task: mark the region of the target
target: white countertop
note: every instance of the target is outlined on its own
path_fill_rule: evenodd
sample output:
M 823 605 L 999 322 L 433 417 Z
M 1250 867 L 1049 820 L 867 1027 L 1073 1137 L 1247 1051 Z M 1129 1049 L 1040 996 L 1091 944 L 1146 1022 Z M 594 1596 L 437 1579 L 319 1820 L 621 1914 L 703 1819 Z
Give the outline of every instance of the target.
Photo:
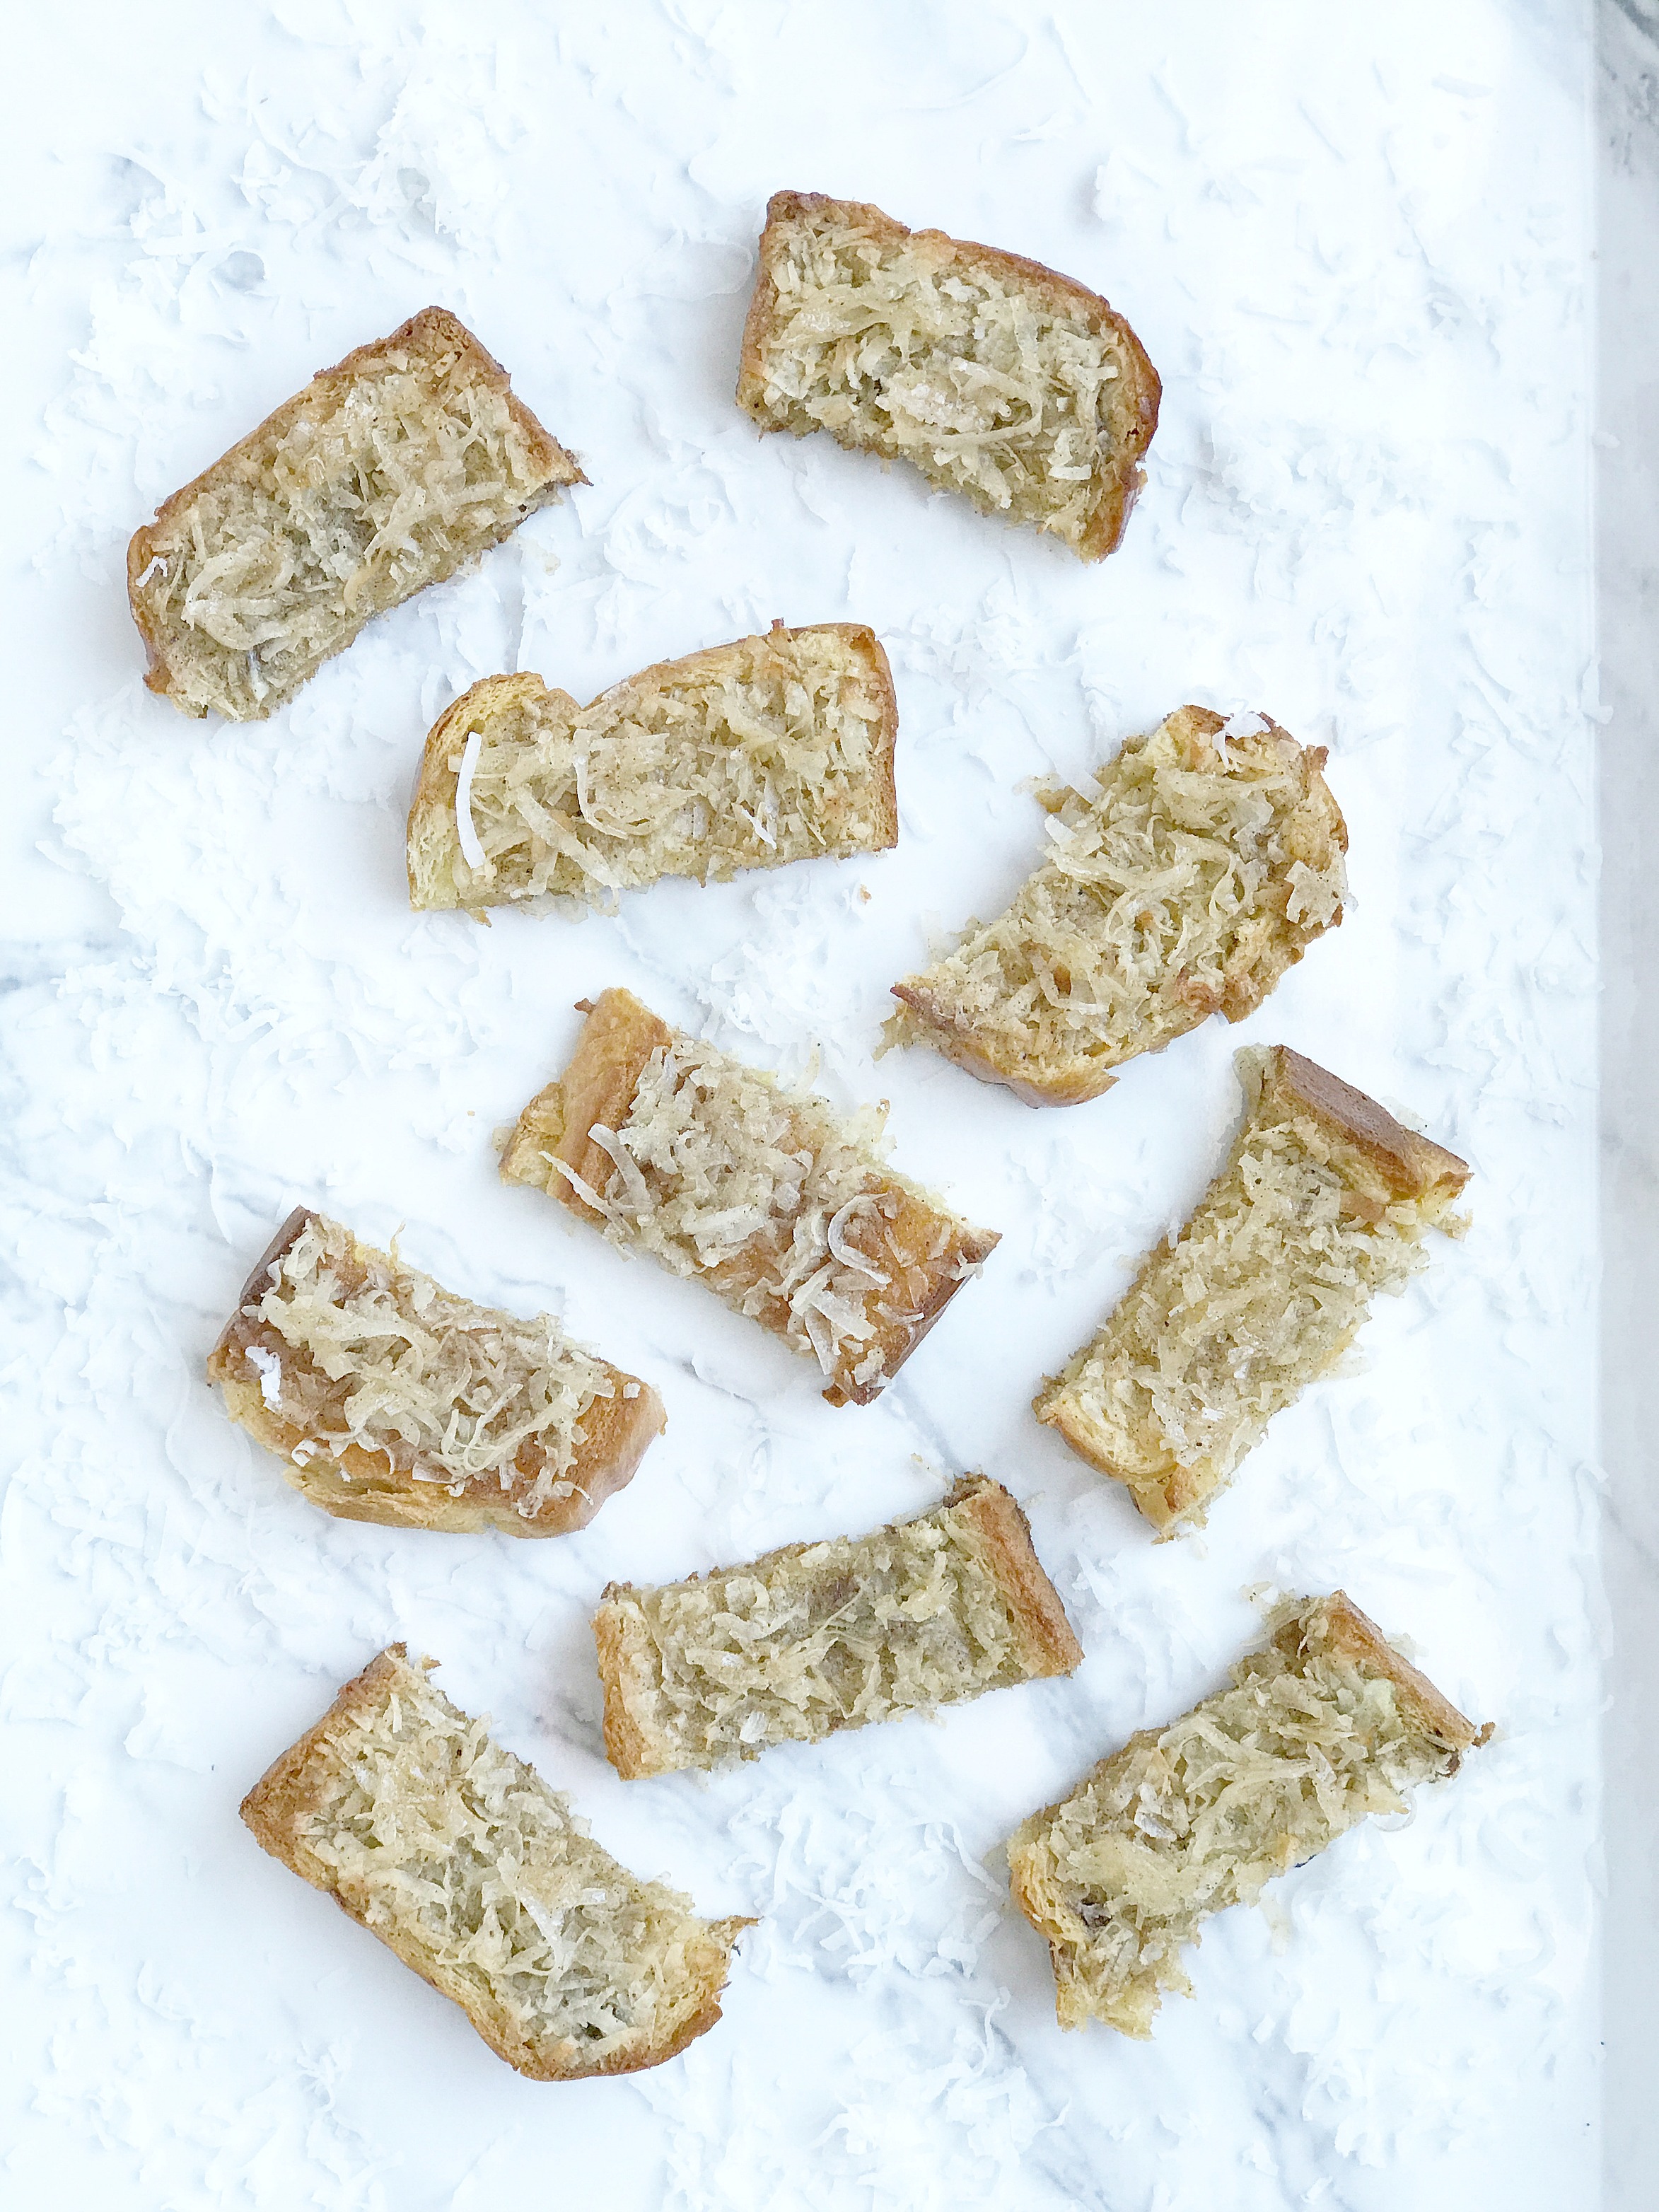
M 4 280 L 16 302 L 6 368 L 27 450 L 6 477 L 13 750 L 27 769 L 3 876 L 14 1088 L 0 1130 L 11 1394 L 28 1409 L 0 1512 L 0 1709 L 8 1722 L 0 2190 L 8 2204 L 456 2212 L 548 2189 L 613 2212 L 1129 2207 L 1472 2211 L 1594 2202 L 1598 1919 L 1595 748 L 1589 470 L 1594 53 L 1578 0 L 1408 6 L 1382 19 L 629 0 L 605 10 L 277 0 L 263 11 L 112 4 L 27 25 Z M 918 1052 L 872 1061 L 889 984 L 926 932 L 992 909 L 1030 866 L 1035 774 L 1078 775 L 1183 699 L 1258 708 L 1330 750 L 1352 836 L 1350 918 L 1237 1033 L 1216 1024 L 1080 1109 L 1041 1115 Z M 720 2023 L 677 2063 L 625 2082 L 541 2087 L 514 2077 L 395 1959 L 260 1853 L 235 1806 L 342 1680 L 397 1636 L 649 1873 L 715 1911 L 755 1911 Z M 773 617 L 870 621 L 892 655 L 901 709 L 901 846 L 868 865 L 818 865 L 707 890 L 668 884 L 582 923 L 411 915 L 402 893 L 401 817 L 422 735 L 477 676 L 514 665 L 585 696 L 650 660 L 763 626 Z M 982 1279 L 874 1408 L 832 1411 L 810 1375 L 694 1287 L 625 1261 L 536 1194 L 495 1180 L 490 1131 L 559 1065 L 578 1024 L 571 1003 L 622 981 L 719 1041 L 842 1097 L 888 1097 L 900 1164 L 1006 1233 Z M 1030 1389 L 1082 1340 L 1216 1165 L 1237 1109 L 1231 1054 L 1282 1038 L 1392 1103 L 1473 1160 L 1474 1225 L 1364 1340 L 1364 1370 L 1310 1393 L 1247 1465 L 1204 1539 L 1158 1547 L 1115 1493 L 1035 1425 Z M 1288 1880 L 1272 1911 L 1218 1921 L 1150 2045 L 1061 2034 L 1040 1945 L 1006 1908 L 996 1846 L 1132 1728 L 1173 1715 L 1255 1638 L 1263 1589 L 1344 1586 L 1498 1739 L 1404 1826 L 1352 1838 Z M 268 724 L 184 722 L 143 690 L 121 557 L 131 530 L 319 366 L 433 300 L 459 312 L 582 461 L 592 487 L 379 626 Z M 1100 288 L 1130 318 L 1165 380 L 1163 424 L 1123 551 L 1101 568 L 811 441 L 760 440 L 729 398 L 754 237 L 778 185 L 866 198 L 1031 255 Z M 200 1364 L 246 1267 L 289 1206 L 313 1199 L 466 1292 L 527 1310 L 556 1304 L 577 1333 L 661 1389 L 671 1426 L 588 1531 L 546 1546 L 336 1523 L 294 1495 L 222 1416 Z M 1028 1509 L 1088 1656 L 1072 1680 L 781 1753 L 701 1786 L 621 1783 L 604 1764 L 586 1618 L 611 1576 L 638 1580 L 915 1511 L 982 1465 Z

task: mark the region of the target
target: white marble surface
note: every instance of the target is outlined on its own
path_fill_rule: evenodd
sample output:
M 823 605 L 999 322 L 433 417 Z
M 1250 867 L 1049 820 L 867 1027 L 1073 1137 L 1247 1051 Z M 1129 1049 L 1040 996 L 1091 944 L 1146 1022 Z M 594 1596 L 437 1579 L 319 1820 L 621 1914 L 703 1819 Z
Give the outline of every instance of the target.
M 1362 21 L 1295 7 L 1134 9 L 626 2 L 606 10 L 196 1 L 26 25 L 13 56 L 26 100 L 11 151 L 7 374 L 25 450 L 8 462 L 4 591 L 15 751 L 25 768 L 6 827 L 8 1110 L 0 1132 L 14 1462 L 0 1515 L 7 1857 L 0 2175 L 7 2206 L 472 2208 L 507 2192 L 622 2211 L 1589 2204 L 1595 2200 L 1597 1717 L 1594 725 L 1589 605 L 1593 49 L 1587 8 L 1474 0 Z M 921 1054 L 872 1064 L 887 986 L 931 926 L 987 908 L 1019 878 L 1041 818 L 1013 787 L 1033 773 L 1080 772 L 1189 696 L 1262 708 L 1331 750 L 1353 831 L 1353 911 L 1241 1033 L 1210 1030 L 1136 1069 L 1105 1100 L 1038 1116 Z M 241 1790 L 372 1650 L 397 1635 L 435 1653 L 453 1694 L 496 1723 L 642 1871 L 668 1873 L 709 1910 L 755 1910 L 726 2016 L 681 2062 L 631 2081 L 550 2089 L 519 2081 L 440 1999 L 264 1857 L 235 1818 Z M 774 616 L 868 619 L 894 655 L 902 713 L 902 844 L 869 867 L 826 866 L 706 891 L 668 885 L 578 927 L 510 916 L 487 933 L 401 902 L 400 820 L 419 741 L 432 714 L 477 675 L 535 667 L 576 692 Z M 487 1136 L 556 1065 L 577 1025 L 570 1003 L 609 981 L 844 1097 L 890 1096 L 899 1162 L 1003 1230 L 996 1259 L 876 1408 L 832 1412 L 807 1375 L 691 1288 L 586 1240 L 537 1195 L 494 1181 Z M 1129 1510 L 1029 1419 L 1031 1386 L 1088 1331 L 1224 1144 L 1235 1042 L 1284 1039 L 1394 1100 L 1476 1164 L 1475 1226 L 1376 1321 L 1364 1370 L 1318 1391 L 1279 1425 L 1198 1543 L 1153 1547 Z M 1356 1836 L 1284 1884 L 1273 1912 L 1218 1923 L 1153 2043 L 1059 2034 L 1039 1947 L 1004 1909 L 995 1845 L 1010 1826 L 1129 1730 L 1213 1685 L 1252 1638 L 1250 1592 L 1346 1584 L 1469 1710 L 1502 1724 L 1415 1821 Z M 398 611 L 266 726 L 182 722 L 142 689 L 119 570 L 125 536 L 155 502 L 318 367 L 433 298 L 463 313 L 594 482 L 479 570 Z M 827 188 L 1039 256 L 1107 291 L 1165 377 L 1164 420 L 1125 551 L 1097 570 L 820 444 L 761 443 L 728 398 L 753 240 L 766 195 Z M 226 1424 L 199 1378 L 202 1357 L 248 1260 L 295 1200 L 315 1197 L 463 1289 L 526 1308 L 560 1303 L 577 1330 L 663 1390 L 672 1416 L 635 1485 L 557 1545 L 448 1541 L 320 1518 Z M 791 1753 L 706 1786 L 621 1784 L 602 1762 L 586 1619 L 612 1574 L 648 1578 L 918 1507 L 983 1464 L 1027 1503 L 1089 1656 L 1072 1681 Z
M 1605 724 L 1600 746 L 1603 856 L 1601 1205 L 1605 1261 L 1601 1360 L 1604 1452 L 1607 1484 L 1603 1552 L 1613 1645 L 1604 1747 L 1607 1769 L 1606 2178 L 1608 2212 L 1646 2212 L 1659 2169 L 1659 2113 L 1652 2091 L 1652 2054 L 1659 2045 L 1659 1764 L 1654 1758 L 1654 1713 L 1659 1710 L 1659 1495 L 1653 1442 L 1659 1417 L 1659 1329 L 1654 1255 L 1659 1249 L 1659 1124 L 1654 1105 L 1659 1068 L 1659 880 L 1651 860 L 1659 812 L 1659 555 L 1654 518 L 1659 511 L 1659 9 L 1650 0 L 1603 0 L 1600 11 L 1600 363 L 1597 445 L 1599 642 Z

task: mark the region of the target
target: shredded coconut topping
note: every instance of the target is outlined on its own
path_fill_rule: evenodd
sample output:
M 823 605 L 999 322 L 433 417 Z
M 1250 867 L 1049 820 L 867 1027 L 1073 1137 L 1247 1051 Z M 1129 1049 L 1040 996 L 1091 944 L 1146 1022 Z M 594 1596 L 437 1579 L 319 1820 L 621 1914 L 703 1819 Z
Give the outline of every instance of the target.
M 1190 708 L 1174 714 L 1151 735 L 1129 740 L 1097 777 L 1097 793 L 1048 792 L 1050 853 L 997 921 L 969 930 L 956 951 L 900 987 L 908 1002 L 888 1026 L 895 1042 L 962 1040 L 1005 1076 L 1085 1087 L 1127 1059 L 1162 1046 L 1218 1011 L 1236 1020 L 1255 1006 L 1311 939 L 1340 921 L 1346 887 L 1342 820 L 1317 770 L 1321 760 L 1270 724 L 1248 732 Z
M 392 1474 L 447 1485 L 455 1492 L 497 1490 L 528 1520 L 550 1502 L 569 1496 L 579 1433 L 592 1406 L 614 1395 L 613 1370 L 569 1340 L 556 1318 L 544 1313 L 529 1321 L 473 1304 L 355 1238 L 341 1224 L 314 1215 L 274 1267 L 268 1288 L 237 1317 L 234 1340 L 259 1379 L 264 1403 L 301 1433 L 311 1455 L 326 1450 L 337 1464 L 350 1446 L 385 1459 Z
M 1367 1816 L 1403 1811 L 1409 1790 L 1456 1771 L 1460 1748 L 1434 1734 L 1400 1699 L 1394 1682 L 1333 1644 L 1329 1636 L 1331 1600 L 1310 1601 L 1268 1645 L 1235 1668 L 1233 1686 L 1206 1699 L 1166 1730 L 1145 1732 L 1098 1766 L 1066 1801 L 1027 1821 L 1008 1845 L 1018 1899 L 1053 1946 L 1063 2026 L 1098 2016 L 1131 2034 L 1147 2034 L 1163 1993 L 1192 1993 L 1180 1956 L 1209 1916 L 1237 1903 L 1255 1903 L 1269 1880 L 1315 1855 Z
M 878 1385 L 902 1354 L 942 1274 L 957 1280 L 974 1263 L 958 1261 L 966 1225 L 883 1167 L 882 1111 L 866 1108 L 842 1123 L 819 1102 L 693 1039 L 684 1036 L 654 1052 L 641 1073 L 621 1130 L 595 1127 L 586 1133 L 615 1166 L 602 1191 L 591 1189 L 562 1162 L 550 1162 L 601 1214 L 612 1241 L 644 1249 L 678 1274 L 705 1278 L 732 1307 L 781 1334 L 793 1349 L 815 1358 L 825 1376 L 865 1389 Z
M 879 236 L 832 206 L 791 220 L 767 269 L 776 289 L 763 344 L 757 412 L 798 433 L 823 427 L 841 441 L 911 461 L 934 483 L 963 493 L 980 508 L 1030 523 L 1079 546 L 1098 507 L 1113 494 L 1112 474 L 1139 422 L 1127 340 L 1106 316 L 1060 287 L 994 264 L 933 234 Z
M 1422 1242 L 1444 1208 L 1386 1192 L 1357 1152 L 1291 1099 L 1263 1085 L 1230 1159 L 1176 1239 L 1156 1248 L 1107 1323 L 1039 1403 L 1043 1417 L 1076 1424 L 1158 1526 L 1201 1522 L 1205 1508 L 1278 1413 L 1336 1361 L 1363 1323 L 1376 1295 L 1397 1293 L 1427 1261 Z M 1266 1054 L 1240 1053 L 1248 1081 L 1259 1085 Z
M 632 1721 L 652 1746 L 651 1771 L 720 1765 L 784 1741 L 805 1741 L 966 1698 L 1054 1670 L 1034 1660 L 1031 1641 L 987 1558 L 969 1510 L 950 1500 L 931 1513 L 866 1537 L 788 1547 L 750 1564 L 662 1588 L 608 1591 L 602 1610 L 628 1650 L 620 1674 Z
M 325 659 L 344 647 L 368 621 L 499 541 L 550 495 L 546 443 L 531 420 L 514 412 L 504 380 L 483 372 L 449 318 L 422 318 L 422 331 L 398 349 L 383 351 L 345 380 L 325 377 L 289 403 L 243 451 L 210 470 L 187 503 L 151 529 L 154 556 L 135 584 L 148 622 L 166 644 L 170 687 L 189 705 L 246 720 L 291 696 Z
M 299 1839 L 366 1926 L 408 1949 L 450 1994 L 487 2003 L 523 2043 L 568 2041 L 582 2068 L 598 2068 L 611 2052 L 670 2039 L 677 2025 L 706 2002 L 716 1937 L 677 1892 L 636 1878 L 590 1838 L 568 1806 L 532 1769 L 489 1739 L 486 1722 L 463 1715 L 414 1668 L 386 1665 L 379 1702 L 357 1704 L 330 1760 L 312 1762 L 315 1802 L 297 1820 Z
M 617 891 L 672 876 L 725 879 L 738 870 L 880 848 L 891 837 L 888 775 L 876 742 L 888 707 L 876 647 L 853 645 L 839 629 L 828 627 L 747 639 L 645 673 L 580 710 L 566 694 L 485 682 L 466 738 L 454 813 L 462 853 L 458 861 L 447 820 L 417 817 L 411 825 L 411 876 L 418 903 L 470 905 L 554 896 L 606 905 Z

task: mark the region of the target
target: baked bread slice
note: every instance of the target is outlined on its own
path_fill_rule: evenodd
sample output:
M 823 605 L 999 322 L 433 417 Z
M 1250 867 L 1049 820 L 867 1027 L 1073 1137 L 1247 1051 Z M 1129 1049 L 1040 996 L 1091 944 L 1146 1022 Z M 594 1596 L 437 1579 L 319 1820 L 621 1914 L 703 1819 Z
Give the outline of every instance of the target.
M 1036 1558 L 1025 1517 L 1006 1490 L 981 1475 L 961 1480 L 936 1510 L 868 1535 L 787 1547 L 751 1563 L 654 1589 L 614 1583 L 606 1589 L 593 1625 L 605 1694 L 605 1739 L 611 1762 L 626 1779 L 726 1765 L 785 1741 L 817 1741 L 839 1730 L 898 1717 L 1020 1682 L 1070 1673 L 1083 1656 L 1059 1598 Z
M 1069 1104 L 1097 1097 L 1113 1084 L 1115 1068 L 1139 1054 L 1158 1050 L 1217 1012 L 1237 1023 L 1254 1010 L 1318 935 L 1341 921 L 1346 826 L 1321 773 L 1327 757 L 1260 715 L 1223 718 L 1190 704 L 1175 711 L 1152 734 L 1130 739 L 1097 775 L 1094 794 L 1056 787 L 1045 794 L 1051 851 L 997 921 L 969 928 L 954 952 L 892 988 L 902 1008 L 885 1025 L 890 1042 L 929 1044 L 980 1079 L 1006 1085 L 1030 1105 Z
M 1491 1725 L 1477 1729 L 1388 1643 L 1373 1623 L 1340 1591 L 1285 1608 L 1268 1644 L 1236 1666 L 1231 1686 L 1205 1699 L 1168 1729 L 1143 1730 L 1094 1769 L 1068 1797 L 1026 1820 L 1007 1844 L 1013 1900 L 1051 1948 L 1060 2025 L 1072 2029 L 1097 2018 L 1131 2037 L 1147 2038 L 1164 1993 L 1193 1994 L 1181 1955 L 1212 1915 L 1236 1904 L 1255 1904 L 1268 1881 L 1312 1857 L 1369 1815 L 1401 1813 L 1413 1788 L 1454 1775 L 1466 1751 L 1487 1741 Z
M 1107 1323 L 1035 1401 L 1037 1415 L 1100 1471 L 1126 1484 L 1140 1511 L 1164 1534 L 1201 1525 L 1208 1505 L 1273 1417 L 1334 1364 L 1356 1335 L 1376 1294 L 1397 1292 L 1427 1261 L 1423 1242 L 1431 1227 L 1462 1231 L 1451 1211 L 1470 1174 L 1463 1160 L 1397 1123 L 1382 1107 L 1286 1047 L 1237 1054 L 1248 1109 L 1230 1157 L 1176 1240 L 1156 1246 Z
M 554 1536 L 584 1526 L 609 1497 L 625 1485 L 665 1420 L 660 1400 L 647 1385 L 573 1343 L 550 1314 L 528 1320 L 462 1298 L 328 1218 L 302 1206 L 290 1216 L 251 1274 L 207 1364 L 233 1419 L 281 1459 L 285 1477 L 302 1495 L 339 1518 L 460 1533 L 496 1528 L 517 1536 Z
M 544 2081 L 640 2071 L 673 2057 L 718 2021 L 733 1942 L 748 1920 L 703 1921 L 677 1890 L 635 1877 L 591 1838 L 565 1798 L 455 1706 L 427 1679 L 432 1659 L 410 1663 L 401 1643 L 385 1650 L 343 1689 L 325 1717 L 275 1762 L 242 1803 L 240 1815 L 264 1849 L 337 1903 L 461 2009 L 489 2047 L 520 2073 Z
M 765 430 L 827 431 L 842 445 L 909 462 L 935 485 L 963 494 L 979 508 L 1054 535 L 1086 561 L 1114 551 L 1146 474 L 1139 465 L 1157 428 L 1160 381 L 1129 325 L 1096 294 L 1036 262 L 931 230 L 911 232 L 872 205 L 783 191 L 770 198 L 740 356 L 737 401 Z
M 526 517 L 585 478 L 578 465 L 511 392 L 507 374 L 453 313 L 429 307 L 384 339 L 360 348 L 325 371 L 159 509 L 154 522 L 135 532 L 127 554 L 130 604 L 149 656 L 146 684 L 194 717 L 215 711 L 234 721 L 262 719 L 293 696 L 324 661 L 347 647 L 368 622 L 508 537 Z
M 582 707 L 529 673 L 487 678 L 452 704 L 429 733 L 408 823 L 408 876 L 415 908 L 476 908 L 546 897 L 611 905 L 617 891 L 676 875 L 705 882 L 806 858 L 885 850 L 898 839 L 893 762 L 897 712 L 886 654 L 869 628 L 843 623 L 788 629 L 778 622 L 770 631 L 652 666 Z
M 881 1115 L 870 1109 L 845 1122 L 824 1103 L 668 1026 L 624 989 L 579 1003 L 587 1018 L 568 1067 L 524 1109 L 504 1150 L 502 1178 L 544 1188 L 625 1249 L 643 1249 L 674 1273 L 703 1281 L 720 1298 L 819 1362 L 831 1404 L 868 1403 L 884 1386 L 999 1241 L 998 1234 L 970 1227 L 930 1192 L 886 1168 L 879 1149 Z

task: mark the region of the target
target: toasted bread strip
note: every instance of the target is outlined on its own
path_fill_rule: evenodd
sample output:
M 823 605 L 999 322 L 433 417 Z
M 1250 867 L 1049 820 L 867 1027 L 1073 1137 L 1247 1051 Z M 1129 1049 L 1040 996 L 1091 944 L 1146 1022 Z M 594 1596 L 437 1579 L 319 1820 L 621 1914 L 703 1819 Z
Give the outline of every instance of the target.
M 148 685 L 195 717 L 213 710 L 235 721 L 261 719 L 292 697 L 323 662 L 348 646 L 368 622 L 508 537 L 528 514 L 557 499 L 565 486 L 586 482 L 579 465 L 511 392 L 507 374 L 451 313 L 428 307 L 386 338 L 356 349 L 276 410 L 217 462 L 167 500 L 129 544 L 128 573 L 131 608 L 149 653 Z
M 582 1527 L 629 1478 L 665 1419 L 659 1397 L 648 1386 L 572 1343 L 550 1315 L 528 1321 L 465 1299 L 303 1206 L 293 1212 L 252 1272 L 207 1364 L 233 1418 L 282 1461 L 284 1477 L 303 1495 L 337 1517 L 461 1534 L 495 1528 L 519 1536 L 553 1536 Z
M 1401 1812 L 1412 1788 L 1455 1774 L 1466 1751 L 1487 1741 L 1492 1727 L 1475 1728 L 1391 1646 L 1370 1620 L 1340 1591 L 1286 1608 L 1268 1645 L 1234 1668 L 1233 1682 L 1167 1729 L 1143 1730 L 1094 1769 L 1069 1796 L 1025 1821 L 1007 1844 L 1014 1902 L 1050 1945 L 1060 2026 L 1075 2028 L 1097 2017 L 1130 2037 L 1146 2038 L 1164 1993 L 1192 1994 L 1181 1955 L 1210 1916 L 1233 1905 L 1255 1903 L 1267 1881 L 1311 1857 L 1370 1814 Z
M 619 891 L 671 876 L 726 881 L 738 871 L 890 848 L 898 839 L 893 762 L 897 712 L 886 655 L 870 629 L 849 623 L 787 629 L 779 622 L 770 632 L 649 667 L 583 708 L 529 674 L 487 678 L 454 702 L 429 732 L 409 819 L 407 872 L 415 908 L 467 908 L 558 897 L 604 906 Z M 462 850 L 463 803 L 475 858 Z
M 679 1892 L 636 1878 L 590 1838 L 564 1798 L 459 1711 L 426 1679 L 434 1660 L 410 1664 L 403 1644 L 386 1650 L 343 1689 L 325 1717 L 275 1762 L 240 1806 L 242 1819 L 265 1850 L 337 1903 L 466 2014 L 489 2047 L 523 2075 L 546 2081 L 638 2071 L 672 2057 L 717 2021 L 732 1946 L 748 1920 L 702 1921 Z
M 1096 294 L 1034 261 L 931 231 L 911 232 L 871 204 L 781 191 L 770 199 L 741 352 L 737 401 L 764 429 L 827 430 L 842 445 L 908 461 L 934 484 L 964 494 L 976 507 L 1055 535 L 1087 561 L 1115 550 L 1146 473 L 1139 465 L 1157 426 L 1160 382 L 1130 325 Z
M 655 1589 L 610 1584 L 594 1619 L 608 1757 L 626 1779 L 725 1765 L 784 1741 L 817 1741 L 835 1732 L 975 1697 L 994 1688 L 1071 1672 L 1083 1657 L 1058 1596 L 1036 1556 L 1025 1516 L 1006 1491 L 981 1475 L 963 1478 L 933 1511 L 865 1536 L 787 1547 L 749 1564 Z
M 1115 1067 L 1143 1053 L 1158 1051 L 1218 1011 L 1236 1023 L 1255 1010 L 1316 937 L 1341 921 L 1346 826 L 1321 773 L 1327 757 L 1261 716 L 1240 717 L 1241 728 L 1202 708 L 1184 706 L 1148 736 L 1130 739 L 1096 777 L 1097 793 L 1051 792 L 1050 853 L 995 922 L 970 925 L 955 952 L 892 988 L 902 1008 L 885 1025 L 892 1042 L 930 1044 L 979 1079 L 1006 1085 L 1030 1105 L 1079 1103 L 1110 1088 Z
M 523 1109 L 501 1160 L 502 1178 L 544 1188 L 623 1247 L 643 1249 L 675 1273 L 701 1279 L 724 1301 L 820 1363 L 831 1404 L 867 1403 L 880 1391 L 999 1241 L 998 1234 L 970 1227 L 924 1188 L 886 1169 L 877 1149 L 879 1120 L 846 1124 L 818 1097 L 796 1091 L 666 1025 L 627 992 L 613 988 L 580 1006 L 588 1017 L 568 1068 Z
M 1163 1533 L 1201 1525 L 1208 1505 L 1274 1416 L 1337 1362 L 1365 1319 L 1375 1295 L 1397 1291 L 1427 1261 L 1422 1243 L 1430 1227 L 1461 1228 L 1449 1214 L 1470 1171 L 1457 1156 L 1403 1127 L 1374 1102 L 1285 1047 L 1237 1054 L 1249 1107 L 1231 1156 L 1175 1242 L 1158 1245 L 1106 1324 L 1036 1399 L 1036 1412 L 1097 1468 L 1127 1486 L 1139 1510 Z

